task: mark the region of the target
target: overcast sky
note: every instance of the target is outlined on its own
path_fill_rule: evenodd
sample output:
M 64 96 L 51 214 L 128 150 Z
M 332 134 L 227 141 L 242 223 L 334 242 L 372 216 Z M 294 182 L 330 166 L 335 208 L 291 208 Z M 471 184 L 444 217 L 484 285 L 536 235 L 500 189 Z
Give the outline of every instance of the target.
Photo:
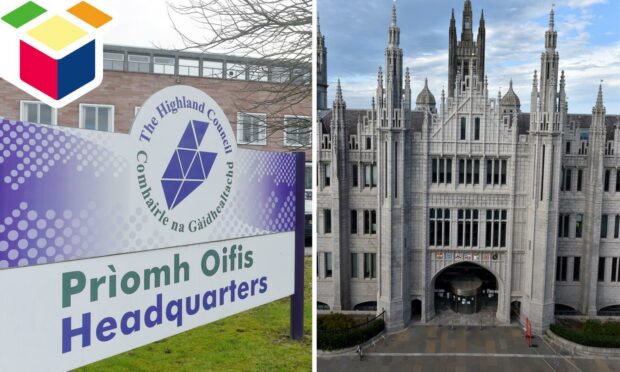
M 558 50 L 560 57 L 560 68 L 565 70 L 569 113 L 590 113 L 595 102 L 599 81 L 603 79 L 604 97 L 608 114 L 620 115 L 620 0 L 556 0 L 556 29 L 558 33 Z M 376 73 L 379 65 L 384 65 L 384 52 L 387 42 L 387 30 L 390 20 L 392 0 L 318 0 L 321 32 L 325 35 L 328 50 L 329 104 L 333 101 L 337 78 L 342 80 L 344 98 L 349 108 L 368 108 L 376 87 Z M 511 77 L 514 82 L 514 88 L 522 103 L 522 110 L 528 111 L 534 70 L 540 70 L 540 55 L 544 49 L 544 33 L 548 26 L 548 18 L 552 1 L 528 0 L 472 0 L 476 34 L 480 13 L 484 9 L 486 28 L 486 73 L 489 79 L 489 88 L 495 97 L 501 86 L 502 95 L 507 89 Z M 413 75 L 413 99 L 423 87 L 424 77 L 428 77 L 431 90 L 439 103 L 442 88 L 447 85 L 448 65 L 448 31 L 451 9 L 454 8 L 457 22 L 457 35 L 460 40 L 463 0 L 398 0 L 398 26 L 401 30 L 401 47 L 404 52 L 404 65 L 410 68 Z

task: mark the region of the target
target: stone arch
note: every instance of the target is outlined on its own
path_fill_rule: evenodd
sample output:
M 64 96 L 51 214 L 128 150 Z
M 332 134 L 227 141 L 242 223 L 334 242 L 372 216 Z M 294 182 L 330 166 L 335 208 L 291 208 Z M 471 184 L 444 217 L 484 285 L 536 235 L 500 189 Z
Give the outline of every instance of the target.
M 354 306 L 353 309 L 357 311 L 376 311 L 377 309 L 377 302 L 375 301 L 367 301 L 365 302 L 359 303 Z
M 556 302 L 555 304 L 554 313 L 556 315 L 579 315 L 580 313 L 578 310 L 573 307 L 572 306 Z
M 508 302 L 505 304 L 504 297 L 506 295 L 502 278 L 493 268 L 480 262 L 465 260 L 467 261 L 460 261 L 452 263 L 440 269 L 434 274 L 430 284 L 430 289 L 433 293 L 426 298 L 430 303 L 427 309 L 430 307 L 434 314 L 435 304 L 435 297 L 434 293 L 437 279 L 448 270 L 461 265 L 473 265 L 489 272 L 495 279 L 497 290 L 497 304 L 496 319 L 502 322 L 510 322 L 510 311 Z
M 421 320 L 422 312 L 422 300 L 418 298 L 415 298 L 411 300 L 411 320 L 415 321 L 419 321 Z
M 620 304 L 614 304 L 616 305 L 611 305 L 605 306 L 601 308 L 597 311 L 597 315 L 602 316 L 620 316 Z
M 318 311 L 319 310 L 330 310 L 330 306 L 327 304 L 323 302 L 317 301 L 316 306 Z

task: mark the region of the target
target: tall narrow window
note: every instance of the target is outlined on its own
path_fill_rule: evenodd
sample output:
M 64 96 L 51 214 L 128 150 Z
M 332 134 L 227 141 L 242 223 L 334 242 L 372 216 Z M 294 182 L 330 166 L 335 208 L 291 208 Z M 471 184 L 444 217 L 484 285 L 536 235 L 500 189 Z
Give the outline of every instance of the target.
M 351 210 L 350 227 L 351 225 L 351 234 L 357 234 L 358 230 L 357 211 L 358 210 Z
M 444 183 L 445 181 L 445 164 L 444 159 L 439 159 L 438 180 L 439 183 Z
M 331 184 L 331 165 L 330 163 L 326 163 L 325 165 L 324 163 L 324 183 L 325 187 L 329 187 Z
M 461 117 L 460 132 L 460 140 L 466 140 L 466 119 L 465 117 Z
M 474 247 L 478 246 L 478 237 L 479 215 L 479 211 L 470 209 L 458 209 L 457 236 L 457 245 L 460 247 Z
M 580 281 L 580 257 L 574 257 L 573 266 L 573 281 L 578 282 Z
M 540 188 L 540 199 L 542 202 L 543 198 L 544 186 L 545 166 L 545 145 L 543 145 L 542 148 L 542 154 L 541 169 Z
M 500 182 L 502 185 L 506 185 L 507 181 L 507 160 L 501 160 L 501 177 Z
M 602 239 L 606 239 L 607 238 L 608 228 L 608 215 L 604 214 L 603 213 L 601 220 L 601 224 L 600 228 L 601 228 L 600 232 L 600 236 Z
M 620 215 L 616 215 L 615 217 L 614 234 L 614 239 L 618 239 L 620 236 Z
M 617 257 L 612 258 L 611 276 L 611 280 L 612 282 L 616 282 L 620 281 L 620 274 L 619 259 L 618 257 Z
M 434 246 L 450 246 L 450 241 L 449 237 L 450 233 L 450 209 L 430 209 L 429 212 L 430 223 L 429 224 L 429 245 Z
M 364 278 L 368 279 L 372 278 L 376 278 L 376 254 L 374 253 L 364 253 Z
M 619 168 L 616 172 L 616 183 L 615 190 L 616 192 L 620 192 L 620 170 Z
M 327 234 L 331 233 L 332 231 L 331 211 L 330 209 L 324 209 L 324 233 Z
M 561 256 L 557 257 L 556 272 L 556 281 L 566 281 L 567 275 L 567 257 L 559 257 Z
M 371 175 L 372 173 L 371 185 L 372 187 L 376 187 L 377 186 L 378 178 L 378 173 L 377 166 L 376 164 L 371 166 Z
M 570 154 L 571 152 L 571 143 L 569 140 L 567 143 L 566 141 L 565 152 L 566 154 Z
M 487 160 L 486 165 L 486 184 L 488 185 L 492 185 L 493 183 L 493 160 Z
M 474 131 L 474 140 L 480 140 L 480 118 L 478 117 L 475 118 Z
M 582 236 L 582 228 L 583 218 L 583 214 L 577 214 L 576 217 L 575 238 L 581 238 Z
M 370 215 L 370 233 L 372 234 L 376 234 L 377 230 L 377 219 L 376 210 L 371 210 Z
M 611 171 L 608 169 L 605 170 L 604 181 L 604 190 L 605 192 L 609 192 L 610 186 L 610 179 Z
M 358 270 L 357 253 L 351 253 L 351 277 L 353 278 L 357 278 L 358 276 Z
M 432 183 L 437 183 L 438 181 L 438 165 L 439 159 L 438 159 L 434 158 L 436 159 L 432 159 L 432 166 L 431 173 Z
M 398 144 L 396 141 L 394 144 L 394 178 L 393 182 L 394 188 L 394 198 L 398 198 L 398 181 L 399 183 L 398 174 Z
M 577 186 L 577 191 L 580 192 L 582 191 L 583 175 L 583 169 L 578 169 Z
M 446 159 L 446 182 L 447 184 L 451 184 L 452 182 L 452 159 Z
M 605 280 L 605 257 L 599 257 L 598 270 L 598 281 L 600 282 L 604 282 Z
M 465 182 L 465 160 L 463 159 L 459 159 L 459 184 L 464 184 Z
M 354 187 L 358 187 L 359 181 L 358 166 L 357 164 L 353 164 L 352 167 L 352 172 L 351 176 L 352 180 L 352 186 Z
M 565 176 L 566 174 L 565 189 L 567 191 L 571 191 L 572 179 L 572 170 L 570 169 L 566 169 L 566 171 Z
M 325 277 L 327 278 L 332 277 L 332 253 L 330 252 L 326 252 L 324 253 L 325 265 Z
M 372 183 L 372 166 L 370 165 L 364 165 L 364 187 L 371 187 Z

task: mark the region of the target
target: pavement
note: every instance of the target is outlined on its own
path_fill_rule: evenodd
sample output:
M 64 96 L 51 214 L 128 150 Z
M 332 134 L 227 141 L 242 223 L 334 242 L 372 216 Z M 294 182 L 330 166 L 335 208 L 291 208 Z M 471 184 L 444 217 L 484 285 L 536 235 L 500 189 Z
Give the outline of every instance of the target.
M 320 355 L 317 361 L 318 371 L 430 371 L 434 372 L 445 371 L 473 371 L 477 372 L 496 371 L 508 372 L 515 371 L 577 371 L 616 372 L 620 371 L 620 351 L 618 358 L 588 357 L 572 356 L 539 337 L 534 338 L 533 343 L 534 347 L 528 347 L 523 331 L 517 327 L 444 326 L 436 325 L 414 325 L 403 331 L 377 339 L 374 346 L 369 346 L 364 350 L 362 361 L 356 353 Z

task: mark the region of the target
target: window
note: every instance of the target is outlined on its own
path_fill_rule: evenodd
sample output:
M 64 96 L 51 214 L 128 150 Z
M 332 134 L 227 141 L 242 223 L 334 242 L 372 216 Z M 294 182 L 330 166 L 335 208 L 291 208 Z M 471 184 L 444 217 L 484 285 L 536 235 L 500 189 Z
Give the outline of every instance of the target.
M 124 71 L 124 61 L 125 57 L 123 53 L 118 53 L 104 52 L 104 70 L 120 71 Z
M 357 278 L 358 276 L 358 270 L 357 253 L 351 253 L 351 277 L 353 278 Z
M 466 119 L 465 117 L 461 117 L 460 130 L 460 140 L 466 140 Z
M 114 132 L 114 106 L 80 104 L 80 114 L 79 118 L 80 124 L 80 128 L 95 130 L 106 132 Z
M 577 214 L 576 217 L 575 236 L 577 238 L 581 238 L 582 236 L 582 230 L 583 218 L 583 214 Z
M 357 234 L 358 232 L 358 227 L 357 214 L 357 210 L 352 210 L 351 209 L 350 214 L 351 215 L 350 220 L 351 234 Z
M 614 235 L 614 239 L 618 239 L 620 236 L 620 215 L 616 215 L 615 218 Z
M 237 135 L 238 143 L 243 144 L 262 145 L 266 145 L 266 114 L 248 113 L 238 113 L 237 118 Z
M 605 171 L 604 178 L 604 190 L 605 192 L 609 192 L 610 186 L 610 181 L 611 171 L 610 169 L 606 169 Z
M 246 80 L 246 66 L 241 64 L 227 64 L 227 79 L 242 80 Z
M 371 278 L 376 278 L 376 254 L 374 253 L 364 253 L 364 278 L 368 279 Z
M 478 246 L 478 234 L 479 212 L 478 210 L 466 209 L 459 209 L 458 212 L 457 239 L 457 245 L 460 247 L 474 247 Z
M 372 150 L 372 139 L 369 135 L 367 138 L 366 136 L 366 150 Z
M 430 222 L 429 229 L 430 234 L 429 239 L 429 245 L 434 246 L 450 246 L 450 209 L 429 209 Z
M 330 209 L 324 209 L 324 233 L 326 234 L 330 234 L 332 231 L 331 210 Z
M 326 252 L 324 253 L 325 263 L 325 277 L 328 278 L 332 277 L 332 253 L 330 252 Z
M 358 187 L 359 185 L 359 181 L 358 166 L 357 164 L 353 164 L 352 167 L 351 180 L 352 178 L 352 186 L 354 187 Z
M 578 282 L 580 281 L 580 257 L 574 257 L 573 266 L 573 281 Z
M 431 169 L 432 173 L 431 175 L 432 183 L 447 184 L 451 184 L 452 180 L 452 159 L 433 158 L 432 160 Z
M 480 118 L 476 117 L 475 119 L 474 130 L 474 140 L 480 140 Z
M 313 180 L 312 179 L 313 172 L 312 171 L 312 164 L 310 163 L 306 163 L 305 170 L 304 180 L 305 186 L 305 190 L 312 191 Z
M 28 101 L 21 101 L 21 107 L 20 120 L 32 123 L 53 125 L 57 125 L 57 111 L 49 106 L 40 102 Z
M 378 166 L 374 165 L 366 164 L 368 165 L 364 165 L 364 186 L 367 187 L 376 187 L 377 185 L 378 174 L 377 167 Z
M 564 168 L 563 167 L 561 176 L 562 178 L 560 187 L 561 191 L 571 191 L 572 179 L 572 170 L 568 168 Z
M 331 164 L 329 163 L 325 163 L 324 166 L 324 185 L 325 187 L 329 187 L 331 184 Z
M 567 141 L 565 147 L 565 153 L 567 154 L 571 154 L 571 142 L 569 141 Z
M 611 276 L 611 280 L 612 282 L 616 282 L 620 281 L 620 274 L 619 259 L 618 257 L 614 257 L 613 259 L 612 257 Z
M 208 78 L 223 78 L 223 63 L 221 62 L 203 60 L 203 77 Z
M 486 185 L 505 185 L 507 181 L 507 160 L 495 159 L 488 159 L 486 163 Z
M 131 72 L 150 73 L 150 57 L 142 55 L 128 55 L 128 71 Z
M 600 282 L 604 282 L 605 280 L 605 257 L 599 257 L 598 270 L 598 281 Z
M 620 192 L 620 169 L 619 169 L 617 170 L 616 171 L 616 186 L 615 188 L 616 192 Z
M 557 257 L 556 274 L 556 281 L 566 281 L 567 274 L 567 257 Z
M 310 118 L 301 116 L 284 116 L 284 144 L 287 146 L 308 146 L 311 142 L 312 131 Z
M 561 238 L 569 238 L 569 219 L 570 215 L 566 214 L 560 214 L 559 216 L 558 237 Z
M 507 216 L 507 210 L 486 210 L 486 242 L 485 246 L 488 248 L 491 247 L 495 248 L 500 247 L 506 247 Z
M 582 191 L 583 175 L 583 169 L 579 169 L 577 175 L 578 173 L 577 182 L 577 191 L 580 192 Z
M 459 159 L 459 184 L 475 185 L 479 184 L 480 174 L 480 159 Z
M 364 234 L 376 234 L 377 230 L 376 222 L 376 211 L 374 210 L 364 210 Z
M 179 70 L 178 74 L 181 76 L 191 76 L 196 77 L 200 76 L 199 60 L 189 59 L 179 59 Z
M 603 213 L 601 220 L 601 225 L 600 236 L 602 239 L 606 239 L 607 238 L 608 228 L 608 215 L 604 214 Z
M 268 81 L 269 77 L 268 68 L 264 66 L 258 66 L 252 65 L 248 67 L 249 73 L 249 80 L 254 81 Z
M 288 69 L 283 67 L 273 67 L 272 70 L 271 78 L 272 82 L 276 82 L 283 83 L 289 81 L 290 77 L 290 73 Z
M 156 74 L 160 74 L 175 75 L 175 58 L 171 57 L 153 57 L 153 72 Z

